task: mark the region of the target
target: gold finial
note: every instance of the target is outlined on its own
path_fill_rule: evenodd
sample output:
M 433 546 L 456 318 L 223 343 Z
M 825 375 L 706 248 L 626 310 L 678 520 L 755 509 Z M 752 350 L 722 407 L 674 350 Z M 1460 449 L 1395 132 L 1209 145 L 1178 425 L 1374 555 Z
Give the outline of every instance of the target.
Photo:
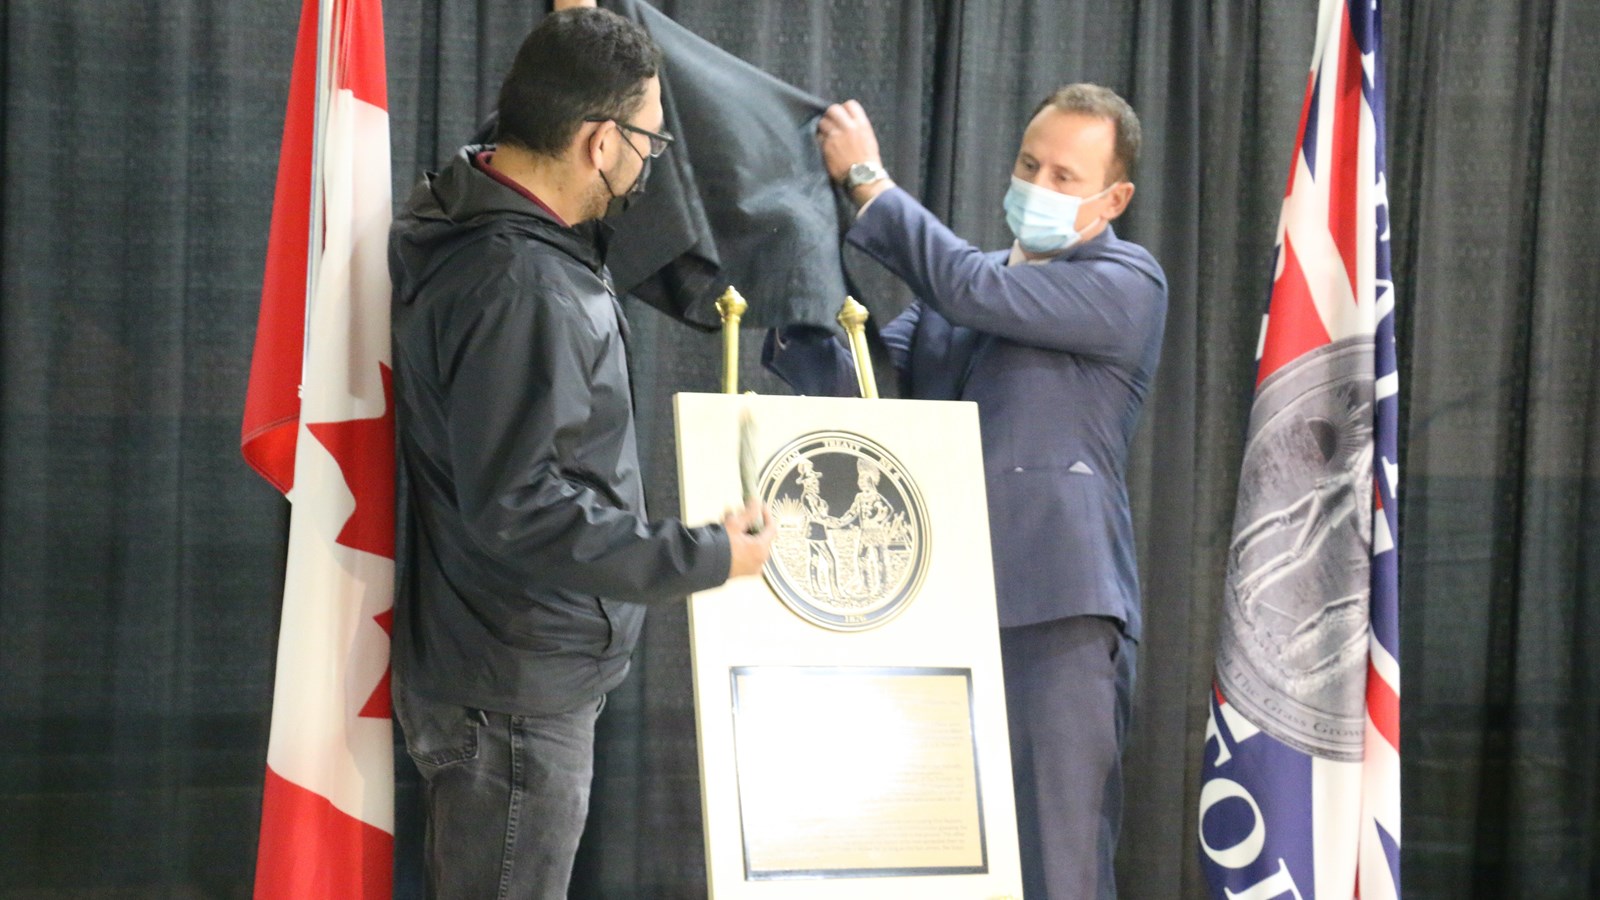
M 748 307 L 747 303 L 731 284 L 715 303 L 723 324 L 723 393 L 738 394 L 738 378 L 739 356 L 738 348 L 740 319 Z
M 869 317 L 869 311 L 852 297 L 848 295 L 836 319 L 847 333 L 856 368 L 860 393 L 863 398 L 877 399 L 879 395 L 877 389 L 864 327 Z

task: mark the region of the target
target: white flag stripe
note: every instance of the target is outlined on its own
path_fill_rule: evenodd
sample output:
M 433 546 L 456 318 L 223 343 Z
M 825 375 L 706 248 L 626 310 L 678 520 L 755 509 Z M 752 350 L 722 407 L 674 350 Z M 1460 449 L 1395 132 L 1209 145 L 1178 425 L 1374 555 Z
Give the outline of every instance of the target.
M 1369 660 L 1372 667 L 1391 687 L 1397 696 L 1400 694 L 1400 669 L 1398 661 L 1374 638 L 1369 641 Z
M 1386 517 L 1379 515 L 1375 515 L 1373 523 L 1373 534 L 1371 548 L 1373 555 L 1389 552 L 1395 548 L 1395 542 L 1389 529 Z
M 1400 765 L 1399 752 L 1384 739 L 1379 731 L 1369 720 L 1365 744 L 1366 756 L 1363 772 L 1364 783 L 1363 796 L 1364 808 L 1359 887 L 1361 900 L 1398 900 L 1396 873 L 1392 873 L 1377 830 L 1381 826 L 1397 847 L 1401 839 L 1401 814 Z
M 356 98 L 346 89 L 335 93 L 328 121 L 324 175 L 327 207 L 324 257 L 310 317 L 306 382 L 302 387 L 302 420 L 314 423 L 378 417 L 385 413 L 386 402 L 377 363 L 390 361 L 389 324 L 390 284 L 387 269 L 387 233 L 392 214 L 388 153 L 389 118 L 386 112 Z
M 393 561 L 337 544 L 333 540 L 353 503 L 336 462 L 310 433 L 302 428 L 297 451 L 297 478 L 292 515 L 268 763 L 281 777 L 327 798 L 337 809 L 386 831 L 393 831 L 392 736 L 391 720 L 358 717 L 388 664 L 388 637 L 373 618 L 392 604 Z
M 336 543 L 356 504 L 339 464 L 306 425 L 382 417 L 387 407 L 379 364 L 390 360 L 386 241 L 391 212 L 387 113 L 341 90 L 331 98 L 324 140 L 323 195 L 326 205 L 323 258 L 309 316 L 310 327 L 292 502 L 290 540 L 268 762 L 282 778 L 327 798 L 337 809 L 383 830 L 393 832 L 392 725 L 389 718 L 364 718 L 359 715 L 388 669 L 389 638 L 374 618 L 392 606 L 394 561 Z
M 1311 760 L 1311 807 L 1316 813 L 1311 817 L 1314 867 L 1314 894 L 1320 898 L 1336 898 L 1353 897 L 1355 890 L 1361 816 L 1362 763 L 1336 761 L 1314 756 Z

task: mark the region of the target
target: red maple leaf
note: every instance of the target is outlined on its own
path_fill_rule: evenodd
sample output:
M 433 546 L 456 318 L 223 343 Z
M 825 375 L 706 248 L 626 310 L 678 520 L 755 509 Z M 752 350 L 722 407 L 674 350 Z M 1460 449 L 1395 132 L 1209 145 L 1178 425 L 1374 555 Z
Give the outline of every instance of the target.
M 392 372 L 389 366 L 379 363 L 385 402 L 384 414 L 375 418 L 308 424 L 307 428 L 335 459 L 355 500 L 355 507 L 336 540 L 340 545 L 394 559 L 395 429 Z
M 391 718 L 390 668 L 386 666 L 379 682 L 359 713 L 359 717 L 384 718 Z M 373 618 L 392 639 L 393 623 L 393 611 L 391 607 Z

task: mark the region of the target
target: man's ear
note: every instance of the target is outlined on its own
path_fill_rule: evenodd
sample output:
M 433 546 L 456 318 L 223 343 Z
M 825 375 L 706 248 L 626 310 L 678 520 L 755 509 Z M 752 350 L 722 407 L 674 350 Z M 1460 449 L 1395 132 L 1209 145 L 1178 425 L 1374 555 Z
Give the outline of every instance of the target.
M 1112 202 L 1107 211 L 1105 219 L 1109 221 L 1116 219 L 1124 212 L 1134 196 L 1136 188 L 1132 182 L 1124 181 L 1113 187 L 1110 197 Z
M 605 127 L 606 122 L 584 122 L 576 139 L 582 149 L 582 157 L 586 163 L 596 169 L 603 169 L 613 130 Z

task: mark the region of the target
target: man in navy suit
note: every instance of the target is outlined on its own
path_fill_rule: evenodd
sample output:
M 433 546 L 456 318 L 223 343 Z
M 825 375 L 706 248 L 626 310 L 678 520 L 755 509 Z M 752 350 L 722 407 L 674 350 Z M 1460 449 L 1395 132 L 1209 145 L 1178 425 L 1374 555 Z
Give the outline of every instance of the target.
M 825 164 L 860 210 L 846 238 L 903 280 L 919 299 L 880 331 L 907 397 L 974 400 L 979 404 L 1025 889 L 1029 899 L 1115 897 L 1112 863 L 1121 814 L 1121 748 L 1128 720 L 1141 618 L 1133 533 L 1125 477 L 1129 445 L 1156 371 L 1167 304 L 1165 274 L 1146 249 L 1117 237 L 1110 225 L 1130 203 L 1140 137 L 1137 117 L 1122 97 L 1101 86 L 1079 84 L 1062 87 L 1041 103 L 1023 134 L 1004 208 L 1017 242 L 1008 250 L 984 253 L 953 233 L 887 176 L 871 123 L 856 101 L 830 107 L 817 127 Z M 764 361 L 803 394 L 853 394 L 853 375 L 845 348 L 819 329 L 801 326 L 769 334 Z

